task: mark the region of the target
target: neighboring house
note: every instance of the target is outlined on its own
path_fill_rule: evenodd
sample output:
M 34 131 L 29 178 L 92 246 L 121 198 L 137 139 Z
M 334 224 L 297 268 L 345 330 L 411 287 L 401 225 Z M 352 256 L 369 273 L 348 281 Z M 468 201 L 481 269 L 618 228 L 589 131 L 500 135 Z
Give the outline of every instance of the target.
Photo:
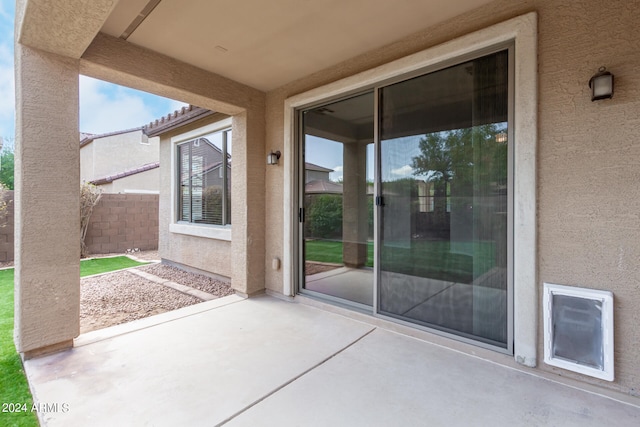
M 159 138 L 148 136 L 170 125 L 183 124 L 211 114 L 208 110 L 190 105 L 146 125 L 137 128 L 96 135 L 85 133 L 80 133 L 80 176 L 81 182 L 91 183 L 100 187 L 104 193 L 144 193 L 159 194 Z
M 77 180 L 80 154 L 77 143 L 78 73 L 198 105 L 217 112 L 215 117 L 160 131 L 160 256 L 167 261 L 231 279 L 232 288 L 245 297 L 266 293 L 304 303 L 301 294 L 440 335 L 439 344 L 471 352 L 478 346 L 492 350 L 492 362 L 551 375 L 558 381 L 596 391 L 637 396 L 640 389 L 640 329 L 637 324 L 640 301 L 640 183 L 637 160 L 640 156 L 640 54 L 640 9 L 624 1 L 482 0 L 448 1 L 342 1 L 323 8 L 314 3 L 271 1 L 267 17 L 261 1 L 229 3 L 223 20 L 203 27 L 202 17 L 219 16 L 219 2 L 165 1 L 143 11 L 132 2 L 100 2 L 78 9 L 73 2 L 56 2 L 56 14 L 47 14 L 46 0 L 17 0 L 16 27 L 17 172 L 16 179 L 16 346 L 27 357 L 70 346 L 79 332 Z M 314 286 L 305 277 L 306 236 L 304 228 L 305 162 L 322 163 L 313 153 L 319 138 L 331 141 L 343 160 L 342 264 L 359 272 L 367 291 L 354 297 Z M 228 180 L 219 185 L 219 218 L 204 216 L 205 170 L 213 164 L 186 147 L 202 138 L 222 140 L 234 162 L 221 170 Z M 614 98 L 593 101 L 589 81 L 605 65 L 615 78 Z M 374 238 L 369 242 L 368 147 L 374 147 Z M 439 229 L 430 235 L 416 232 L 415 214 L 432 215 Z M 280 163 L 266 162 L 268 153 L 281 151 Z M 358 285 L 348 279 L 338 286 Z M 368 260 L 369 246 L 377 258 Z
M 158 138 L 148 138 L 143 127 L 138 128 L 97 135 L 86 135 L 80 142 L 80 174 L 81 182 L 91 183 L 100 187 L 104 193 L 159 193 L 159 175 L 158 171 L 159 163 Z
M 335 171 L 334 170 L 320 166 L 314 164 L 309 162 L 305 162 L 305 182 L 307 183 L 314 180 L 321 181 L 330 181 L 330 173 Z
M 342 194 L 343 191 L 342 184 L 334 182 L 330 180 L 330 173 L 335 171 L 332 169 L 326 168 L 309 162 L 305 162 L 305 194 Z

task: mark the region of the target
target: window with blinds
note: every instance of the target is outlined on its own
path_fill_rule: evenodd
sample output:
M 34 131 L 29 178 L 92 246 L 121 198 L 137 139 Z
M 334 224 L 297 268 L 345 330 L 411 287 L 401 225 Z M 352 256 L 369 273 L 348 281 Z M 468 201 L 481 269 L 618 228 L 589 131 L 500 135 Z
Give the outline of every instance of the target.
M 178 170 L 179 182 L 178 205 L 178 221 L 202 224 L 225 225 L 231 224 L 231 130 L 227 129 L 186 142 L 177 146 L 178 154 Z

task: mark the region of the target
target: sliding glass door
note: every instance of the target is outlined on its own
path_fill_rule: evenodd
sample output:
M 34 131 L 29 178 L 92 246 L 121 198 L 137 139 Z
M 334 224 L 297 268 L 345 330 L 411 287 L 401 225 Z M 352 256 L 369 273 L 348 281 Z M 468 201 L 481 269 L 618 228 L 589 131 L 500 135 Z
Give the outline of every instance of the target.
M 302 242 L 302 290 L 354 305 L 372 307 L 374 279 L 373 268 L 373 205 L 374 101 L 373 91 L 364 93 L 303 111 L 301 115 L 301 140 L 302 156 L 300 181 L 304 224 L 301 228 Z
M 511 117 L 510 50 L 506 48 L 449 67 L 389 82 L 362 94 L 302 110 L 299 117 L 301 160 L 300 164 L 301 202 L 301 291 L 371 308 L 373 314 L 390 317 L 510 351 L 511 291 L 510 234 L 512 209 L 511 160 Z
M 384 87 L 380 89 L 380 175 L 382 202 L 380 220 L 379 313 L 503 347 L 507 346 L 508 309 L 507 276 L 507 240 L 509 201 L 508 159 L 509 63 L 507 50 Z

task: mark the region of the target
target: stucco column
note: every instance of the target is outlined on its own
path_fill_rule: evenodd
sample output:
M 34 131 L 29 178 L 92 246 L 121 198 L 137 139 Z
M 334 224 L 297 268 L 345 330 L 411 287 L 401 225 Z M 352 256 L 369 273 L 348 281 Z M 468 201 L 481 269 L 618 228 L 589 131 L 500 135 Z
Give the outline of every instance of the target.
M 266 157 L 264 147 L 265 130 L 263 105 L 233 116 L 232 155 L 232 175 L 231 208 L 232 230 L 231 255 L 232 269 L 231 286 L 241 294 L 250 295 L 263 292 L 265 284 L 265 197 L 265 173 Z
M 364 266 L 367 260 L 368 214 L 367 204 L 366 157 L 367 143 L 343 143 L 343 161 L 344 165 L 343 176 L 343 261 L 345 266 L 356 268 Z
M 72 339 L 79 334 L 79 306 L 80 298 L 79 275 L 80 236 L 79 200 L 78 61 L 15 44 L 16 102 L 15 228 L 15 341 L 17 349 L 28 358 L 44 352 L 72 346 Z

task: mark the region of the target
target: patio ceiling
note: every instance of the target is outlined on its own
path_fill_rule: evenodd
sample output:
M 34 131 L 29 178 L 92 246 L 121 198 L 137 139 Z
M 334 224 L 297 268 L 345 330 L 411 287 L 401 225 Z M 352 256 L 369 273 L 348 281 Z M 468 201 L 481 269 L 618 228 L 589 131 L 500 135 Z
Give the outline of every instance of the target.
M 440 0 L 269 0 L 245 0 L 240 2 L 232 0 L 205 1 L 189 0 L 129 0 L 119 2 L 104 23 L 100 32 L 124 39 L 131 43 L 157 52 L 261 90 L 268 91 L 414 33 L 422 29 L 483 5 L 491 0 L 444 1 Z

